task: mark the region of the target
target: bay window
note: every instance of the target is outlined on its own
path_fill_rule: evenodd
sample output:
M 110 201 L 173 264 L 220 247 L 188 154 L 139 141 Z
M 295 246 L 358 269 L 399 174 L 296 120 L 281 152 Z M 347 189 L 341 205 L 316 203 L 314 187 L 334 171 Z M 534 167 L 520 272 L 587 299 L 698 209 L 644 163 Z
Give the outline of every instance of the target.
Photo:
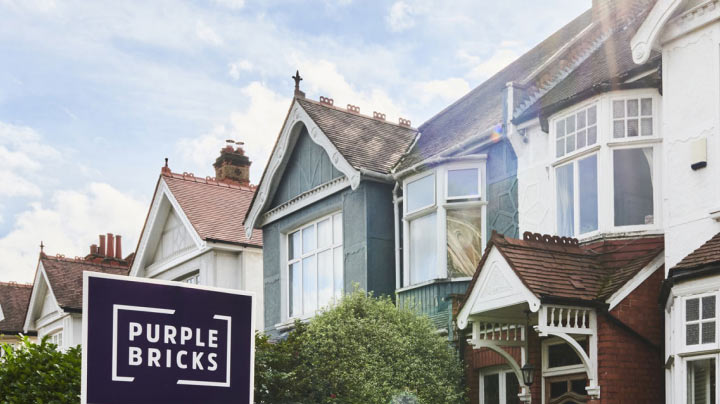
M 684 327 L 685 341 L 686 347 L 710 344 L 716 345 L 716 295 L 712 294 L 707 296 L 695 297 L 685 299 L 685 322 Z
M 687 404 L 716 404 L 716 360 L 713 356 L 712 358 L 707 358 L 688 361 L 686 370 L 687 374 Z
M 291 318 L 297 317 L 310 316 L 333 301 L 342 297 L 344 285 L 343 281 L 342 214 L 338 213 L 320 219 L 288 234 L 287 239 L 287 245 L 288 313 Z
M 659 228 L 659 162 L 661 140 L 657 128 L 657 97 L 645 90 L 633 90 L 600 96 L 573 111 L 557 117 L 551 123 L 553 138 L 552 144 L 555 160 L 552 164 L 554 175 L 554 203 L 556 234 L 568 237 L 589 237 L 600 232 L 650 230 Z
M 404 213 L 403 217 L 404 267 L 404 286 L 414 285 L 436 279 L 467 278 L 473 275 L 483 252 L 485 203 L 483 196 L 485 157 L 477 155 L 477 159 L 438 166 L 404 181 Z

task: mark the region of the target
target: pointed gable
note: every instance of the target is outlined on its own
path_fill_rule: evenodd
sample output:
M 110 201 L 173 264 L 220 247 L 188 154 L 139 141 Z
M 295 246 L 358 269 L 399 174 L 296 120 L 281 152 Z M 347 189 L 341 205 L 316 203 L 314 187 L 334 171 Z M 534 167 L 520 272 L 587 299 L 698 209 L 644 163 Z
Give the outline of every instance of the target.
M 176 211 L 171 208 L 164 225 L 151 263 L 157 263 L 165 261 L 169 258 L 190 250 L 195 244 L 189 232 L 180 219 Z

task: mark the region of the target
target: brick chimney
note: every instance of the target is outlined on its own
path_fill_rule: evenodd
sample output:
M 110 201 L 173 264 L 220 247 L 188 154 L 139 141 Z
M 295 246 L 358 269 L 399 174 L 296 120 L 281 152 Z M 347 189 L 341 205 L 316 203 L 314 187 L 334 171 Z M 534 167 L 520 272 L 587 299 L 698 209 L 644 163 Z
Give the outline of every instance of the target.
M 249 185 L 249 170 L 251 162 L 245 153 L 242 147 L 243 143 L 231 140 L 227 140 L 227 146 L 220 150 L 220 155 L 213 164 L 216 174 L 217 181 L 228 180 L 235 181 L 245 185 Z M 234 143 L 238 147 L 233 147 Z
M 592 7 L 593 21 L 623 21 L 639 14 L 643 9 L 647 8 L 649 3 L 652 3 L 657 0 L 592 0 Z
M 101 256 L 105 256 L 106 252 L 106 244 L 105 235 L 99 235 L 99 247 L 97 251 L 97 254 Z
M 107 244 L 106 253 L 105 255 L 110 258 L 114 257 L 114 235 L 111 233 L 107 233 Z
M 115 254 L 115 258 L 119 260 L 122 260 L 122 250 L 121 239 L 121 235 L 116 235 L 115 237 L 116 243 Z

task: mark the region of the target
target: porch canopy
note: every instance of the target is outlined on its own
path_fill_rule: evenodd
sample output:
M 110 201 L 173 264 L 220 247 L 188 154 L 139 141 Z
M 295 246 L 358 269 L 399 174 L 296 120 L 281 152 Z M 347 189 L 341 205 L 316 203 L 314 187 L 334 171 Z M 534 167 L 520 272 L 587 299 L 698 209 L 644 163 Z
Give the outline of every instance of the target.
M 472 324 L 471 344 L 477 349 L 484 348 L 491 349 L 503 357 L 514 372 L 522 389 L 521 401 L 530 402 L 530 390 L 523 382 L 521 367 L 527 359 L 527 339 L 526 324 L 531 325 L 540 337 L 557 337 L 568 343 L 582 361 L 589 383 L 586 389 L 589 396 L 599 399 L 600 389 L 598 380 L 597 321 L 598 310 L 609 310 L 638 285 L 631 281 L 644 272 L 653 272 L 661 265 L 664 241 L 662 236 L 617 240 L 603 240 L 582 245 L 575 239 L 525 232 L 522 240 L 507 238 L 494 232 L 461 305 L 457 320 L 458 328 L 463 329 Z M 521 351 L 521 364 L 506 351 L 508 347 L 519 347 Z M 587 350 L 583 349 L 576 339 L 579 335 L 587 337 Z

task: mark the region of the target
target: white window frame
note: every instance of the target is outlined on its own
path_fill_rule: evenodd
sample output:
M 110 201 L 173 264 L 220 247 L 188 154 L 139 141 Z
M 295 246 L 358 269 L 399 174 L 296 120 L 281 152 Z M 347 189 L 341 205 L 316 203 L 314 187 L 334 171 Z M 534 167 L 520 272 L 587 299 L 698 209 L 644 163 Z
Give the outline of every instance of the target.
M 582 103 L 572 109 L 553 119 L 551 128 L 553 134 L 551 147 L 553 151 L 552 155 L 555 160 L 564 160 L 583 153 L 589 149 L 591 149 L 602 143 L 601 136 L 601 124 L 600 103 L 596 100 Z M 581 148 L 577 148 L 577 136 L 576 137 L 576 147 L 574 151 L 564 153 L 560 156 L 557 156 L 557 143 L 558 139 L 557 132 L 557 125 L 560 121 L 564 121 L 571 116 L 576 116 L 579 112 L 586 111 L 586 124 L 585 129 L 588 129 L 587 120 L 587 112 L 593 105 L 596 109 L 596 122 L 594 126 L 596 127 L 596 142 L 591 145 L 587 144 Z M 567 127 L 565 127 L 565 135 L 563 136 L 567 141 Z M 577 124 L 576 122 L 574 134 L 577 135 Z M 566 145 L 564 150 L 567 150 Z
M 657 110 L 658 102 L 657 98 L 650 94 L 646 94 L 635 92 L 631 94 L 623 94 L 610 97 L 609 106 L 610 130 L 608 134 L 608 142 L 614 142 L 631 141 L 643 139 L 655 139 L 659 138 L 657 119 Z M 629 119 L 638 119 L 638 136 L 627 137 L 627 123 L 628 119 L 627 110 L 627 100 L 638 100 L 638 115 Z M 652 103 L 652 113 L 650 117 L 652 120 L 652 135 L 644 136 L 640 134 L 642 125 L 641 119 L 648 117 L 642 115 L 642 109 L 641 100 L 645 98 L 650 98 Z M 623 120 L 625 123 L 625 135 L 621 138 L 614 138 L 614 120 Z M 623 100 L 625 107 L 625 116 L 622 118 L 614 118 L 614 102 Z
M 567 342 L 557 337 L 552 337 L 541 341 L 541 403 L 545 404 L 546 390 L 546 378 L 551 378 L 561 376 L 568 376 L 582 373 L 587 376 L 587 372 L 581 360 L 581 364 L 550 368 L 549 365 L 549 346 L 556 345 L 567 344 Z M 576 341 L 583 341 L 588 337 L 578 337 Z
M 720 355 L 716 354 L 693 355 L 688 357 L 682 358 L 680 365 L 679 380 L 682 381 L 680 386 L 675 386 L 679 392 L 678 392 L 682 398 L 680 402 L 685 403 L 687 402 L 687 369 L 689 362 L 710 359 L 715 359 L 715 366 L 716 378 L 720 371 Z M 720 396 L 720 383 L 716 383 L 715 389 L 716 401 Z
M 197 270 L 187 274 L 186 274 L 178 278 L 177 281 L 179 282 L 197 285 L 201 284 L 200 283 L 200 272 L 201 271 Z M 194 283 L 189 281 L 194 280 Z
M 681 342 L 680 344 L 682 348 L 683 352 L 696 352 L 716 349 L 720 348 L 719 336 L 720 326 L 720 319 L 718 313 L 720 295 L 716 292 L 710 292 L 684 296 L 680 302 L 680 308 L 681 326 L 679 338 Z M 701 299 L 710 296 L 715 296 L 715 318 L 711 321 L 715 321 L 715 341 L 711 343 L 688 345 L 686 339 L 686 327 L 688 322 L 686 318 L 686 304 L 688 300 Z M 702 323 L 702 310 L 700 306 L 700 320 L 696 321 L 692 323 Z M 700 342 L 702 339 L 702 327 L 700 327 Z
M 334 216 L 338 214 L 343 214 L 342 210 L 338 210 L 320 217 L 295 228 L 283 235 L 284 242 L 282 247 L 284 252 L 281 256 L 285 263 L 283 276 L 285 280 L 285 285 L 283 289 L 284 297 L 284 313 L 283 317 L 286 322 L 290 320 L 306 320 L 315 316 L 323 307 L 318 306 L 314 312 L 308 313 L 303 309 L 301 314 L 295 316 L 291 316 L 290 307 L 290 290 L 292 286 L 290 282 L 290 269 L 291 265 L 311 256 L 317 256 L 321 253 L 329 250 L 332 252 L 337 247 L 343 248 L 345 231 L 344 226 L 341 231 L 343 235 L 338 245 L 334 241 L 334 237 L 331 236 L 331 246 L 321 249 L 317 248 L 317 239 L 318 235 L 317 226 L 319 222 L 329 219 L 332 231 L 334 231 Z M 302 230 L 312 226 L 315 226 L 316 247 L 313 252 L 303 253 L 301 244 L 301 255 L 291 260 L 288 255 L 288 248 L 290 244 L 289 238 L 293 233 L 300 232 L 300 238 L 302 243 Z M 344 262 L 341 262 L 341 272 L 343 275 L 343 284 L 344 282 Z M 300 279 L 301 288 L 304 294 L 303 275 Z M 319 286 L 316 284 L 316 288 L 319 298 Z M 319 283 L 319 273 L 315 280 Z M 329 304 L 333 305 L 334 296 Z M 316 257 L 316 272 L 318 262 Z M 343 286 L 342 294 L 344 295 L 345 291 Z M 333 292 L 334 290 L 334 277 L 333 279 Z
M 662 194 L 662 144 L 663 140 L 659 122 L 662 118 L 661 97 L 655 89 L 638 89 L 636 90 L 623 90 L 602 94 L 558 113 L 549 119 L 550 135 L 547 150 L 552 159 L 549 165 L 553 172 L 550 180 L 552 189 L 551 210 L 553 214 L 553 230 L 558 234 L 557 185 L 555 169 L 573 161 L 580 160 L 593 153 L 597 153 L 598 165 L 598 230 L 578 235 L 579 221 L 575 221 L 576 232 L 574 237 L 583 240 L 591 239 L 602 233 L 658 233 L 663 229 Z M 614 171 L 613 150 L 632 148 L 649 148 L 653 148 L 653 165 L 652 169 L 653 187 L 653 224 L 615 226 L 614 207 Z M 597 105 L 597 143 L 564 155 L 556 158 L 556 122 L 591 106 Z M 639 136 L 628 138 L 612 138 L 613 117 L 612 112 L 612 101 L 651 98 L 653 111 L 653 134 L 649 136 Z M 576 207 L 576 215 L 580 214 Z
M 453 209 L 476 208 L 481 209 L 481 219 L 482 223 L 480 251 L 484 251 L 487 240 L 487 202 L 485 196 L 487 155 L 475 155 L 476 159 L 470 161 L 450 162 L 406 178 L 403 181 L 403 257 L 403 276 L 402 289 L 421 286 L 439 279 L 448 279 L 447 266 L 447 211 Z M 414 284 L 410 283 L 410 255 L 411 251 L 410 238 L 410 222 L 436 212 L 436 269 L 434 277 L 429 280 Z M 479 195 L 448 198 L 447 193 L 447 175 L 450 170 L 478 168 L 478 185 Z M 407 184 L 434 174 L 435 182 L 434 188 L 435 192 L 434 204 L 411 211 L 407 210 Z M 457 281 L 470 280 L 472 277 L 452 278 Z
M 498 374 L 500 404 L 506 404 L 507 387 L 506 380 L 507 375 L 510 374 L 513 378 L 517 378 L 517 377 L 513 370 L 506 366 L 495 366 L 491 367 L 480 369 L 478 382 L 479 384 L 478 397 L 478 401 L 480 404 L 484 404 L 484 377 Z M 523 389 L 521 384 L 518 391 L 522 393 Z
M 56 345 L 58 350 L 63 350 L 64 348 L 64 330 L 62 328 L 54 330 L 50 333 L 46 334 L 48 335 L 48 342 Z
M 553 208 L 555 212 L 555 220 L 554 224 L 555 234 L 559 234 L 558 221 L 559 212 L 557 210 L 557 170 L 568 165 L 573 165 L 573 234 L 572 238 L 590 238 L 600 233 L 601 224 L 600 221 L 600 201 L 601 197 L 600 188 L 600 156 L 598 152 L 599 147 L 592 147 L 576 155 L 571 159 L 555 166 L 553 170 Z M 597 228 L 590 232 L 580 233 L 580 195 L 579 162 L 594 155 L 596 156 L 597 188 L 598 201 L 597 212 Z

